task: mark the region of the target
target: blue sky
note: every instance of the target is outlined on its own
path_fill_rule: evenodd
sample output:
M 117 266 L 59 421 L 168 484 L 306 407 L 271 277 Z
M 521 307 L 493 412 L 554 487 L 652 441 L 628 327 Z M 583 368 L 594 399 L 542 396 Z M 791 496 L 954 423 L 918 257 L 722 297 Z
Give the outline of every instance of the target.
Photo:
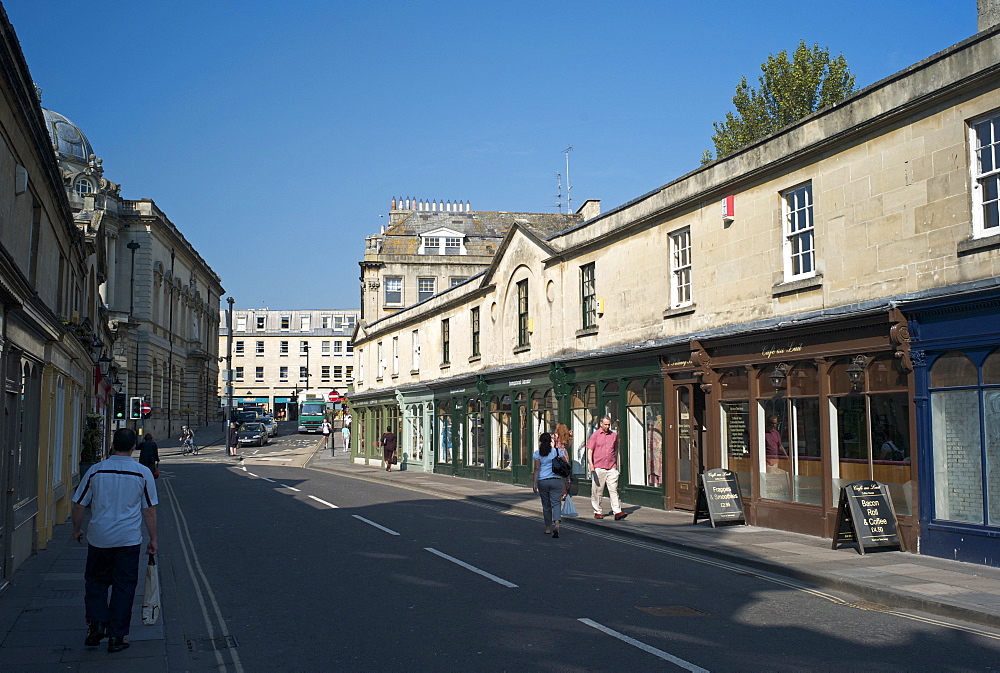
M 8 0 L 4 3 L 46 107 L 66 115 L 83 129 L 126 199 L 152 198 L 208 261 L 240 308 L 358 308 L 358 266 L 367 236 L 386 222 L 392 196 L 470 202 L 474 210 L 556 212 L 556 173 L 565 173 L 564 149 L 569 145 L 573 208 L 594 197 L 606 211 L 696 168 L 703 151 L 711 146 L 712 122 L 723 118 L 741 75 L 755 82 L 767 54 L 794 48 L 801 38 L 844 55 L 862 88 L 976 33 L 976 0 L 851 1 L 810 4 L 799 1 L 677 2 L 672 0 L 480 3 L 469 1 L 290 0 L 267 2 L 216 0 L 110 0 L 89 4 L 63 0 Z

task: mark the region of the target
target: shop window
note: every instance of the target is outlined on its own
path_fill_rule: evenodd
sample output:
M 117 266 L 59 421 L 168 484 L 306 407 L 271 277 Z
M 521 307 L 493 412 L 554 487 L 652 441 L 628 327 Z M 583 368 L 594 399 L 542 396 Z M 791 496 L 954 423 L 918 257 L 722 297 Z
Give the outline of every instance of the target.
M 636 380 L 629 383 L 626 390 L 626 455 L 629 485 L 661 487 L 663 483 L 662 457 L 663 453 L 663 426 L 662 383 L 657 377 L 646 380 Z
M 719 383 L 721 400 L 722 430 L 722 442 L 724 453 L 725 467 L 735 473 L 741 486 L 748 496 L 751 482 L 751 467 L 750 448 L 749 374 L 743 367 L 722 372 Z
M 586 469 L 586 443 L 589 437 L 598 426 L 598 413 L 596 389 L 595 385 L 590 384 L 585 386 L 578 386 L 573 389 L 570 400 L 572 417 L 570 430 L 573 434 L 573 457 Z
M 553 446 L 555 442 L 555 428 L 558 421 L 558 406 L 554 391 L 550 388 L 544 392 L 536 390 L 530 397 L 531 417 L 531 427 L 529 431 L 530 436 L 536 441 L 541 434 L 547 432 L 553 436 Z M 572 447 L 566 447 L 567 454 L 572 458 Z
M 769 388 L 774 391 L 771 396 L 759 400 L 758 419 L 762 434 L 759 453 L 760 493 L 764 498 L 818 505 L 822 504 L 822 465 L 820 431 L 819 379 L 817 367 L 811 363 L 798 363 L 786 368 L 784 381 L 775 389 L 770 379 L 780 365 L 765 367 L 760 376 L 762 392 Z
M 491 415 L 492 436 L 491 446 L 492 450 L 491 463 L 491 468 L 506 470 L 511 468 L 512 448 L 512 420 L 511 415 L 512 403 L 509 394 L 492 398 L 490 407 Z
M 515 395 L 515 406 L 517 410 L 517 421 L 519 430 L 518 437 L 518 445 L 516 454 L 518 458 L 517 465 L 530 465 L 534 449 L 531 434 L 529 431 L 529 420 L 526 394 L 522 392 Z
M 484 404 L 479 398 L 473 398 L 468 401 L 466 421 L 466 437 L 465 444 L 468 448 L 468 465 L 480 467 L 485 466 L 486 437 Z M 459 447 L 459 462 L 465 459 Z
M 603 396 L 603 415 L 608 415 L 612 420 L 611 430 L 618 432 L 620 419 L 618 395 L 619 393 L 619 385 L 616 381 L 604 384 Z
M 988 236 L 1000 232 L 1000 115 L 993 113 L 992 117 L 973 124 L 971 146 L 973 150 L 972 172 L 973 232 L 974 237 Z
M 437 453 L 437 462 L 445 464 L 451 463 L 453 459 L 453 449 L 451 405 L 450 401 L 444 400 L 439 403 L 437 409 L 437 436 L 438 440 Z
M 898 360 L 891 356 L 879 356 L 868 363 L 863 381 L 857 387 L 849 384 L 850 392 L 831 397 L 831 405 L 835 418 L 831 419 L 831 446 L 834 456 L 832 464 L 833 482 L 830 506 L 837 505 L 842 486 L 858 480 L 874 480 L 887 485 L 897 514 L 909 516 L 912 512 L 912 491 L 910 459 L 909 400 L 905 374 L 899 368 Z M 831 369 L 831 388 L 843 391 L 851 360 L 834 363 Z
M 976 365 L 962 352 L 949 352 L 937 358 L 930 370 L 932 429 L 932 449 L 935 479 L 934 502 L 934 519 L 976 524 L 1000 525 L 1000 384 L 1000 353 L 994 351 L 982 363 L 982 386 Z M 947 385 L 949 389 L 934 389 Z

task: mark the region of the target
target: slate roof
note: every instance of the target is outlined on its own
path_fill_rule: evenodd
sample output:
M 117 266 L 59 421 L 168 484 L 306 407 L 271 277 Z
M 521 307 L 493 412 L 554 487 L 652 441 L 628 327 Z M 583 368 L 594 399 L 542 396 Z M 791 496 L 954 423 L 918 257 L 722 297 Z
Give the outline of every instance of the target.
M 544 239 L 567 228 L 576 226 L 582 222 L 582 217 L 575 214 L 557 214 L 480 211 L 468 212 L 439 212 L 417 211 L 407 216 L 404 220 L 386 230 L 382 237 L 381 255 L 417 255 L 420 245 L 420 234 L 444 228 L 464 233 L 466 237 L 465 243 L 468 255 L 492 256 L 515 221 L 532 231 L 540 238 Z

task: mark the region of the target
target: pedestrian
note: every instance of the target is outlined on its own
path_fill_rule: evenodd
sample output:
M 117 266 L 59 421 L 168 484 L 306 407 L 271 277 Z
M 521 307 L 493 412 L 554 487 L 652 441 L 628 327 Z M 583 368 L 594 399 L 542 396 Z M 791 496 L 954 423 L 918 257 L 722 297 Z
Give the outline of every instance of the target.
M 555 474 L 552 470 L 552 462 L 555 457 L 560 456 L 568 461 L 568 455 L 565 450 L 552 447 L 552 439 L 550 433 L 542 433 L 539 438 L 539 446 L 533 455 L 534 472 L 533 492 L 540 495 L 546 534 L 551 534 L 553 538 L 559 538 L 559 526 L 561 519 L 562 498 L 565 490 L 565 482 L 563 478 Z
M 350 452 L 350 442 L 351 432 L 349 424 L 345 424 L 342 428 L 343 447 L 345 452 Z
M 382 447 L 385 466 L 387 472 L 391 471 L 391 465 L 396 462 L 395 451 L 396 453 L 396 436 L 394 435 L 390 425 L 380 439 L 379 443 Z
M 147 467 L 153 474 L 154 478 L 158 478 L 158 464 L 160 461 L 158 454 L 158 445 L 154 442 L 152 434 L 146 434 L 143 442 L 139 443 L 139 462 Z
M 568 458 L 571 449 L 573 432 L 563 423 L 558 423 L 551 437 L 552 444 L 557 449 L 562 449 Z M 569 494 L 570 478 L 564 478 L 564 487 L 563 500 Z M 572 460 L 566 459 L 572 465 Z
M 324 420 L 321 426 L 320 430 L 323 436 L 323 448 L 325 449 L 329 447 L 329 444 L 331 435 L 332 427 L 328 419 L 324 418 Z
M 85 646 L 97 646 L 104 637 L 108 636 L 108 651 L 113 653 L 126 649 L 133 602 L 138 579 L 140 551 L 142 540 L 141 523 L 144 523 L 149 535 L 147 554 L 156 554 L 158 546 L 156 507 L 158 500 L 152 473 L 146 466 L 133 460 L 131 456 L 137 445 L 137 435 L 132 429 L 120 428 L 113 435 L 111 456 L 91 467 L 81 481 L 74 496 L 72 515 L 72 539 L 82 543 L 85 534 L 81 529 L 86 508 L 90 507 L 91 515 L 87 531 L 88 550 L 85 574 L 85 605 L 88 633 L 85 639 Z
M 231 422 L 229 430 L 228 440 L 227 444 L 229 456 L 237 456 L 238 438 L 238 426 L 236 422 Z
M 592 478 L 591 497 L 595 519 L 604 519 L 601 503 L 605 486 L 607 487 L 615 520 L 623 520 L 628 514 L 622 511 L 617 487 L 619 478 L 618 461 L 618 434 L 611 430 L 611 417 L 606 415 L 601 418 L 599 427 L 587 441 L 587 450 L 588 468 Z
M 182 428 L 182 432 L 179 440 L 182 444 L 182 455 L 186 455 L 188 453 L 196 453 L 194 441 L 194 432 L 185 425 Z

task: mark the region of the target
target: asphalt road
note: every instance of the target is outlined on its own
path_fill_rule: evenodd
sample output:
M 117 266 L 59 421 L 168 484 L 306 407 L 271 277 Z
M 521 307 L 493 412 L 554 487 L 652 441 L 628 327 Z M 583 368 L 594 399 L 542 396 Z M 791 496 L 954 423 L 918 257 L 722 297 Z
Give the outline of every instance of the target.
M 278 438 L 256 454 L 274 461 L 172 461 L 161 466 L 161 554 L 170 556 L 172 575 L 164 579 L 165 621 L 172 670 L 221 671 L 454 670 L 629 671 L 979 671 L 1000 670 L 1000 632 L 939 619 L 857 608 L 852 597 L 816 591 L 781 578 L 645 543 L 566 526 L 557 541 L 543 534 L 541 520 L 491 507 L 285 465 L 289 449 L 302 446 L 302 436 Z

